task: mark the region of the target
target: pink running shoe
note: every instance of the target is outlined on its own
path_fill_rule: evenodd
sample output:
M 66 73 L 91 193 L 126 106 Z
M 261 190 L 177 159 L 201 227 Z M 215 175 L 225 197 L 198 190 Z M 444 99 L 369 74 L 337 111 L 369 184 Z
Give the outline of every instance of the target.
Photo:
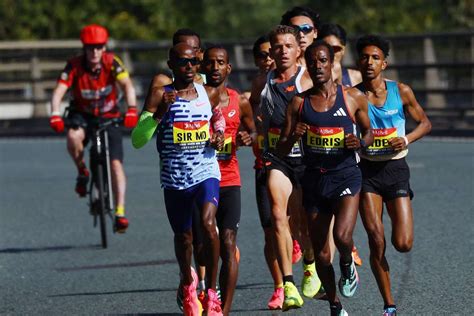
M 183 287 L 183 292 L 184 296 L 183 305 L 183 312 L 185 316 L 201 316 L 203 311 L 201 303 L 197 298 L 196 287 L 193 286 L 195 282 L 191 284 L 186 286 L 185 284 Z
M 208 316 L 221 316 L 223 315 L 221 307 L 221 302 L 218 297 L 218 295 L 215 290 L 211 289 L 208 289 L 207 294 L 207 296 L 205 302 L 205 307 Z
M 271 311 L 272 310 L 282 309 L 282 307 L 284 299 L 284 291 L 282 286 L 281 288 L 277 288 L 273 293 L 273 294 L 268 303 L 268 307 Z
M 294 264 L 300 261 L 302 257 L 302 251 L 300 246 L 297 240 L 295 239 L 293 239 L 293 243 L 292 260 L 292 264 Z

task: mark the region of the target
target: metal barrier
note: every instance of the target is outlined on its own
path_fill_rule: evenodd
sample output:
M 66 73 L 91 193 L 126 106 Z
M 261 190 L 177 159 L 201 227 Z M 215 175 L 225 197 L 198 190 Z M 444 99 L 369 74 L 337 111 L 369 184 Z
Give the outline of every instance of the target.
M 386 77 L 409 84 L 413 89 L 417 98 L 433 121 L 434 129 L 445 130 L 453 129 L 474 131 L 474 31 L 467 32 L 393 36 L 387 36 L 392 45 L 388 61 L 390 66 L 386 71 Z M 58 75 L 65 65 L 67 59 L 81 53 L 81 43 L 77 40 L 63 40 L 61 41 L 9 41 L 0 42 L 0 120 L 43 118 L 49 116 L 49 104 L 51 92 L 55 85 Z M 144 42 L 138 41 L 117 41 L 111 40 L 108 45 L 109 50 L 113 51 L 120 56 L 131 73 L 141 105 L 150 81 L 154 74 L 167 71 L 166 61 L 169 41 Z M 233 67 L 229 81 L 229 85 L 242 91 L 249 91 L 250 83 L 255 71 L 251 49 L 252 43 L 248 41 L 237 42 L 233 41 L 212 41 L 218 42 L 227 48 Z M 350 39 L 343 63 L 347 66 L 354 66 L 354 39 Z

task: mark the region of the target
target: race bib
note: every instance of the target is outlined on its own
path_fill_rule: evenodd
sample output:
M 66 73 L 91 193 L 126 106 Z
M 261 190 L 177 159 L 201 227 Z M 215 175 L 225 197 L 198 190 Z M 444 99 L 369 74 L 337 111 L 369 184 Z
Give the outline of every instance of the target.
M 374 141 L 372 145 L 365 149 L 365 154 L 373 156 L 380 155 L 389 155 L 394 153 L 394 149 L 390 146 L 389 141 L 391 138 L 398 137 L 397 129 L 395 127 L 391 128 L 383 129 L 385 128 L 375 129 L 371 129 L 374 136 Z
M 209 139 L 209 128 L 208 121 L 197 121 L 193 122 L 173 122 L 173 143 L 177 145 L 183 149 L 194 149 L 203 148 L 206 144 Z
M 271 149 L 275 149 L 279 139 L 281 130 L 278 128 L 270 128 L 268 132 L 268 136 L 269 148 Z M 299 141 L 295 143 L 290 152 L 287 156 L 290 157 L 300 157 L 301 155 L 301 150 L 299 145 Z
M 308 149 L 311 153 L 320 154 L 342 154 L 344 150 L 344 129 L 341 127 L 317 127 L 311 126 L 307 132 L 306 144 Z
M 263 150 L 264 148 L 264 136 L 262 135 L 258 135 L 257 138 L 258 149 Z
M 232 148 L 233 144 L 232 141 L 232 137 L 226 135 L 225 138 L 224 145 L 222 150 L 216 152 L 218 161 L 219 160 L 230 160 L 232 156 Z

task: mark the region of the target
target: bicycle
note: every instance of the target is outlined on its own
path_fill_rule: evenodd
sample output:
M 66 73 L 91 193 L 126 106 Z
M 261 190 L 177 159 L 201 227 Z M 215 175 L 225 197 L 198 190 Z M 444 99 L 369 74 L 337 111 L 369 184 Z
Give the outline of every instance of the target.
M 89 197 L 89 203 L 90 213 L 94 218 L 94 228 L 99 223 L 101 238 L 101 244 L 104 249 L 108 246 L 107 236 L 106 219 L 107 214 L 111 218 L 113 230 L 115 234 L 114 218 L 113 214 L 114 206 L 109 149 L 107 128 L 112 125 L 122 123 L 123 118 L 115 118 L 109 119 L 97 118 L 89 122 L 89 126 L 80 126 L 86 129 L 87 138 L 90 142 L 89 151 L 90 181 L 88 187 L 87 193 Z M 66 119 L 67 125 L 72 127 L 71 123 Z

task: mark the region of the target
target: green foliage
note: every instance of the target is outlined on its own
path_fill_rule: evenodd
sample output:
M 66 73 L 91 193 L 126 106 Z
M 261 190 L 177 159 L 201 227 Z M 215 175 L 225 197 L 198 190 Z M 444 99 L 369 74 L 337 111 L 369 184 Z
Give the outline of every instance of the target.
M 177 28 L 186 27 L 194 29 L 208 39 L 252 39 L 266 32 L 279 22 L 282 14 L 294 5 L 306 4 L 319 11 L 323 20 L 338 23 L 345 27 L 349 33 L 358 34 L 372 32 L 389 34 L 440 31 L 474 27 L 474 2 L 470 0 L 350 0 L 314 1 L 262 0 L 235 0 L 231 1 L 211 0 L 79 0 L 0 0 L 0 40 L 77 38 L 81 27 L 89 23 L 98 23 L 107 27 L 114 39 L 143 40 L 169 39 Z

